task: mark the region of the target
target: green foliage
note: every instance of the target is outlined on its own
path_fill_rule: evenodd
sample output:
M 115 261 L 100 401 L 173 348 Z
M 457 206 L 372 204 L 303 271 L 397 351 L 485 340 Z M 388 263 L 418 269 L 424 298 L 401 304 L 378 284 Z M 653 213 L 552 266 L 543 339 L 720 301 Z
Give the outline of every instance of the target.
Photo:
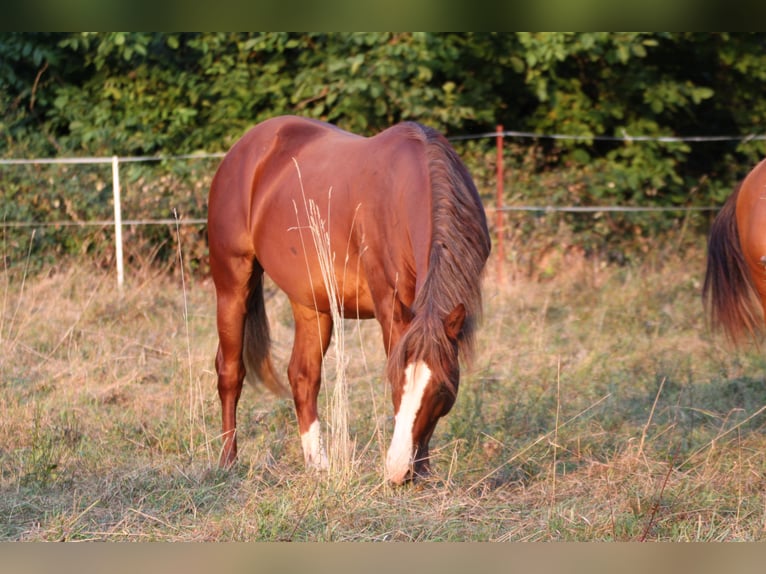
M 766 151 L 764 141 L 684 142 L 622 140 L 629 137 L 709 135 L 746 136 L 759 134 L 766 120 L 766 35 L 758 33 L 182 33 L 113 32 L 109 33 L 3 33 L 0 38 L 0 155 L 5 157 L 174 155 L 200 151 L 223 152 L 253 124 L 279 114 L 298 114 L 322 119 L 363 134 L 371 134 L 402 120 L 418 120 L 453 136 L 492 131 L 497 123 L 513 130 L 579 136 L 575 139 L 520 140 L 507 145 L 508 165 L 531 170 L 524 177 L 540 186 L 513 190 L 525 204 L 544 198 L 544 204 L 666 206 L 720 204 L 735 184 Z M 5 220 L 56 220 L 55 208 L 37 200 L 40 182 L 15 167 L 1 167 L 4 181 L 10 178 L 12 186 L 3 190 Z M 681 214 L 671 213 L 647 221 L 625 216 L 598 230 L 600 222 L 586 216 L 573 221 L 574 231 L 585 233 L 584 241 L 632 241 L 638 228 L 650 233 L 681 224 Z M 475 177 L 492 185 L 494 140 L 484 139 L 460 147 Z M 66 195 L 82 215 L 103 209 L 101 192 L 73 198 L 57 179 L 55 193 Z M 166 178 L 167 164 L 152 164 L 143 171 L 144 182 Z M 185 194 L 189 184 L 177 179 L 173 193 Z M 132 217 L 155 218 L 157 212 L 141 212 Z M 204 214 L 204 198 L 191 202 Z M 72 183 L 71 188 L 90 188 L 89 182 Z M 200 181 L 210 177 L 208 172 L 195 175 Z

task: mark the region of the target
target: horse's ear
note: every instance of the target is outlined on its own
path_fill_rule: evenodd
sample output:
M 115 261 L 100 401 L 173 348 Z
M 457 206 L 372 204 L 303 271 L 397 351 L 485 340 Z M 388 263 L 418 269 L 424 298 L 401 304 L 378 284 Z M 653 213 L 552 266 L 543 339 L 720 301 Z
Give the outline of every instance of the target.
M 444 321 L 444 325 L 447 336 L 453 341 L 457 340 L 463 327 L 466 316 L 466 310 L 463 303 L 459 303 L 447 316 Z

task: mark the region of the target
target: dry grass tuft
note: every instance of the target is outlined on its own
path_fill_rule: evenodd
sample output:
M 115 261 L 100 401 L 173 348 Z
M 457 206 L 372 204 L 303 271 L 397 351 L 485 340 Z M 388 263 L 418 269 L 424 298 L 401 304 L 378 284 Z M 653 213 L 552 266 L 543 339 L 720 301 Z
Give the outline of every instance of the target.
M 25 275 L 23 262 L 2 271 L 3 298 L 0 321 L 0 538 L 4 540 L 402 540 L 653 540 L 764 540 L 766 476 L 766 359 L 756 347 L 733 351 L 705 330 L 698 291 L 703 261 L 701 249 L 680 256 L 666 253 L 631 266 L 582 265 L 576 273 L 540 278 L 518 277 L 504 285 L 487 281 L 485 322 L 478 334 L 475 370 L 464 374 L 456 407 L 439 425 L 433 438 L 434 477 L 409 487 L 393 488 L 382 481 L 381 452 L 385 452 L 384 430 L 391 427 L 390 400 L 385 391 L 383 350 L 375 322 L 345 324 L 350 438 L 359 445 L 352 471 L 343 482 L 322 479 L 305 471 L 291 403 L 247 388 L 239 405 L 241 463 L 229 473 L 216 469 L 207 452 L 219 449 L 219 410 L 212 364 L 216 344 L 213 289 L 208 281 L 186 276 L 185 282 L 147 267 L 128 270 L 124 296 L 117 297 L 112 274 L 84 260 L 47 268 L 36 276 Z M 278 292 L 268 302 L 277 365 L 286 366 L 292 334 L 289 306 Z

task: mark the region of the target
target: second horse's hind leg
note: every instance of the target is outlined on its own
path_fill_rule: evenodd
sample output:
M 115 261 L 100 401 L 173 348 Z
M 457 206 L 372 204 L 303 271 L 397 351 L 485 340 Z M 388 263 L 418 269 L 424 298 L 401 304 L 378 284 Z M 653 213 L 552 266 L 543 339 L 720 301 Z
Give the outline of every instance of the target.
M 295 323 L 295 335 L 292 354 L 288 370 L 288 376 L 292 390 L 306 467 L 324 469 L 328 468 L 328 460 L 322 444 L 317 405 L 317 400 L 321 382 L 321 368 L 323 357 L 329 345 L 333 323 L 330 314 L 316 312 L 314 309 L 292 304 Z

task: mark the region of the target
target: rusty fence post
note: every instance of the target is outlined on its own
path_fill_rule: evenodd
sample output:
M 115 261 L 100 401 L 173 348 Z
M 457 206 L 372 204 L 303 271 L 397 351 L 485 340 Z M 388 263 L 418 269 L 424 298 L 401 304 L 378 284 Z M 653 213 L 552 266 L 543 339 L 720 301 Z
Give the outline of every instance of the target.
M 504 262 L 505 258 L 504 247 L 504 214 L 503 209 L 504 187 L 503 144 L 503 125 L 496 125 L 496 133 L 497 157 L 496 164 L 496 237 L 496 271 L 498 283 L 504 283 Z

